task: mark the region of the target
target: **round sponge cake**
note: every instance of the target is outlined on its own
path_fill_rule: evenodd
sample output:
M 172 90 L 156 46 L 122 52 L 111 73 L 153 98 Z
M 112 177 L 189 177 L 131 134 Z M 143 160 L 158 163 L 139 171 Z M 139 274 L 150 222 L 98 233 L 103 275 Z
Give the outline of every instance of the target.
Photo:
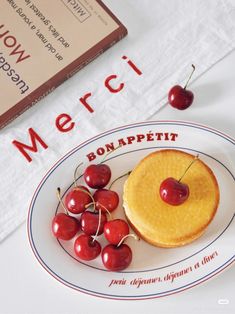
M 191 166 L 181 181 L 189 186 L 189 198 L 182 204 L 177 206 L 169 205 L 161 199 L 159 191 L 161 182 L 169 177 L 179 179 L 196 156 L 178 150 L 170 149 L 156 151 L 148 155 L 135 167 L 126 181 L 124 187 L 123 204 L 125 213 L 128 221 L 137 234 L 142 238 L 151 244 L 161 247 L 176 247 L 184 245 L 191 242 L 201 236 L 215 215 L 219 202 L 219 189 L 217 181 L 211 169 L 203 162 L 199 159 Z

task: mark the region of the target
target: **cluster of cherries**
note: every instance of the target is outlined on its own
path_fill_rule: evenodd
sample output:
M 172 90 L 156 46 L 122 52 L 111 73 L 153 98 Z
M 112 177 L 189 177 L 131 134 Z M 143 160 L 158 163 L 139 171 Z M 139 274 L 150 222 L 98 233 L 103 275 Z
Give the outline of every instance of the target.
M 112 183 L 109 189 L 104 188 L 109 183 L 111 176 L 111 170 L 109 166 L 103 163 L 89 165 L 85 170 L 83 176 L 84 180 L 88 187 L 96 190 L 93 196 L 85 185 L 77 185 L 76 175 L 78 168 L 81 164 L 76 168 L 74 175 L 74 187 L 66 194 L 64 204 L 60 195 L 60 187 L 57 191 L 58 197 L 65 212 L 55 214 L 52 223 L 52 232 L 55 237 L 62 240 L 70 240 L 76 236 L 80 230 L 82 231 L 74 241 L 74 251 L 77 257 L 83 260 L 89 261 L 94 259 L 101 254 L 103 264 L 108 270 L 117 271 L 122 270 L 128 267 L 132 260 L 132 252 L 129 246 L 122 242 L 129 236 L 137 237 L 129 232 L 129 226 L 125 220 L 121 219 L 107 220 L 107 213 L 111 218 L 111 213 L 118 207 L 119 201 L 119 197 L 117 193 L 111 189 Z M 96 238 L 103 233 L 109 244 L 102 249 L 100 244 Z

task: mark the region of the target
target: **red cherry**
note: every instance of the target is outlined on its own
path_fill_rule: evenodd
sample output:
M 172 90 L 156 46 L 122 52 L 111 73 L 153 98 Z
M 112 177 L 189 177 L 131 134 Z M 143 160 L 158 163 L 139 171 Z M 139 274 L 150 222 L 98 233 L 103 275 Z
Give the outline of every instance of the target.
M 194 97 L 193 93 L 190 91 L 186 89 L 187 85 L 191 78 L 194 71 L 195 71 L 195 67 L 196 66 L 192 65 L 193 69 L 189 77 L 187 82 L 184 87 L 184 88 L 178 85 L 175 86 L 171 88 L 168 94 L 168 100 L 171 106 L 180 110 L 183 110 L 187 108 L 192 104 Z
M 160 195 L 162 199 L 162 200 L 171 205 L 179 205 L 185 202 L 187 199 L 189 195 L 189 189 L 188 185 L 181 182 L 171 177 L 169 177 L 162 182 L 160 186 Z
M 79 231 L 80 227 L 79 221 L 75 218 L 68 215 L 64 213 L 57 213 L 59 214 L 55 215 L 52 221 L 52 229 L 53 235 L 57 238 L 64 240 L 69 240 L 73 238 L 77 233 Z
M 81 228 L 84 233 L 88 235 L 95 235 L 97 231 L 98 227 L 99 219 L 99 214 L 98 212 L 94 212 L 86 211 L 82 213 L 81 218 Z M 101 213 L 101 218 L 99 230 L 97 234 L 98 235 L 102 234 L 104 229 L 104 225 L 107 221 L 107 217 L 105 213 Z
M 113 219 L 115 220 L 108 221 L 104 226 L 104 234 L 106 239 L 112 244 L 117 245 L 123 238 L 124 237 L 129 234 L 129 227 L 127 223 L 127 222 L 121 219 Z
M 75 253 L 80 259 L 85 260 L 92 260 L 94 259 L 100 254 L 101 250 L 101 246 L 98 241 L 93 239 L 91 236 L 85 234 L 81 234 L 83 235 L 78 236 L 74 243 L 74 249 Z
M 97 210 L 101 210 L 102 212 L 106 212 L 107 209 L 110 212 L 114 211 L 118 206 L 119 202 L 119 198 L 118 194 L 114 191 L 106 189 L 99 189 L 94 193 L 93 197 L 95 201 L 95 206 Z
M 92 198 L 91 197 L 88 193 L 89 193 L 89 190 L 84 186 L 76 186 L 78 187 L 74 187 L 70 192 L 69 191 L 65 197 L 65 205 L 67 208 L 71 213 L 76 214 L 82 213 L 86 209 L 86 205 L 90 204 L 92 202 Z M 84 190 L 85 192 L 81 191 Z
M 132 260 L 132 252 L 129 246 L 125 244 L 121 244 L 120 246 L 117 246 L 110 244 L 105 247 L 104 248 L 102 252 L 102 261 L 104 265 L 108 270 L 115 271 L 119 271 L 124 269 L 128 267 L 130 264 Z
M 102 188 L 106 186 L 110 180 L 111 176 L 111 172 L 110 167 L 105 164 L 98 164 L 96 165 L 94 164 L 87 167 L 84 173 L 84 177 L 85 181 L 90 188 L 97 189 Z
M 187 108 L 192 104 L 194 97 L 193 93 L 190 91 L 178 85 L 172 87 L 169 92 L 168 95 L 168 100 L 171 106 L 180 110 L 183 110 Z

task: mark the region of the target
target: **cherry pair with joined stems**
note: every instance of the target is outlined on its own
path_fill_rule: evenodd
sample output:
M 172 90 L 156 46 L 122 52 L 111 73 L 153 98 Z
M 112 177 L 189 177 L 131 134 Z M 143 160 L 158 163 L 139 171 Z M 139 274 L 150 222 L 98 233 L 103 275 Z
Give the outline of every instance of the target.
M 58 188 L 57 191 L 57 196 L 59 199 L 63 207 L 64 211 L 63 213 L 57 213 L 54 217 L 52 221 L 52 232 L 55 237 L 59 239 L 65 240 L 69 240 L 73 238 L 78 232 L 80 229 L 80 224 L 79 220 L 74 217 L 70 216 L 67 209 L 64 205 L 61 199 L 60 194 L 60 188 Z

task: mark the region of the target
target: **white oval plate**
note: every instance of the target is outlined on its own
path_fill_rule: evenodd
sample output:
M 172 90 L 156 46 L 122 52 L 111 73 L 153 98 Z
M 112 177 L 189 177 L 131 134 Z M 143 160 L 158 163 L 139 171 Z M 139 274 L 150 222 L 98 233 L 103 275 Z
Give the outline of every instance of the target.
M 216 130 L 200 125 L 186 122 L 172 121 L 157 121 L 140 123 L 117 128 L 99 135 L 89 140 L 75 148 L 58 161 L 44 177 L 36 190 L 32 199 L 28 216 L 28 234 L 31 247 L 38 261 L 53 277 L 67 286 L 85 293 L 106 298 L 135 300 L 162 297 L 188 289 L 206 281 L 222 271 L 234 262 L 234 237 L 235 233 L 234 212 L 234 199 L 235 185 L 234 170 L 235 158 L 234 139 Z M 129 171 L 145 156 L 151 152 L 159 149 L 172 148 L 179 149 L 194 154 L 199 153 L 202 160 L 208 164 L 215 174 L 219 183 L 221 199 L 217 214 L 204 235 L 192 243 L 183 247 L 171 249 L 157 248 L 146 243 L 142 240 L 138 242 L 129 237 L 127 241 L 133 252 L 133 260 L 130 266 L 123 272 L 110 272 L 103 267 L 100 256 L 95 260 L 88 262 L 80 261 L 74 256 L 73 249 L 74 239 L 70 241 L 58 241 L 51 235 L 51 222 L 56 212 L 61 211 L 55 192 L 59 185 L 64 194 L 73 186 L 73 173 L 75 168 L 80 162 L 84 162 L 82 172 L 88 164 L 101 162 L 109 146 L 117 147 L 121 142 L 122 146 L 107 156 L 105 162 L 112 168 L 112 180 Z M 121 200 L 124 178 L 114 185 L 113 189 L 117 191 Z M 114 218 L 124 217 L 121 201 L 119 207 L 113 214 Z M 98 239 L 103 246 L 107 243 L 102 234 Z M 89 161 L 87 156 L 94 153 L 96 157 L 95 161 Z M 81 183 L 82 178 L 78 178 Z

